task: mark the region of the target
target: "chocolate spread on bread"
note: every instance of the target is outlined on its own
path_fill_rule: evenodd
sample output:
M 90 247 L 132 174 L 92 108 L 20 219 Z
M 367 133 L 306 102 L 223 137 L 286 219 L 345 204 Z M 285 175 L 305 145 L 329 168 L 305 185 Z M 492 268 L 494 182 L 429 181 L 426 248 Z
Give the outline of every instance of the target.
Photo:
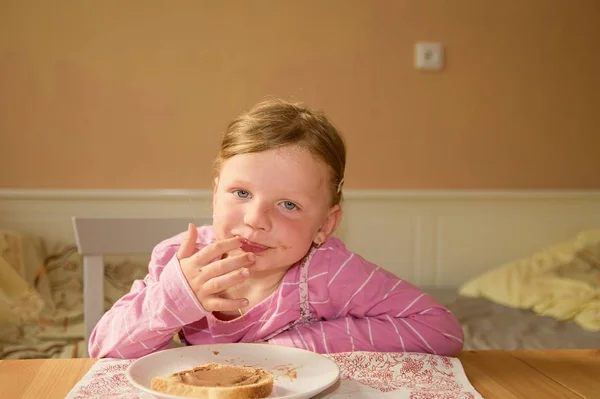
M 238 367 L 219 367 L 215 368 L 213 363 L 195 367 L 192 369 L 172 374 L 180 382 L 188 385 L 201 386 L 212 386 L 216 387 L 235 386 L 247 385 L 259 382 L 266 374 L 261 370 Z

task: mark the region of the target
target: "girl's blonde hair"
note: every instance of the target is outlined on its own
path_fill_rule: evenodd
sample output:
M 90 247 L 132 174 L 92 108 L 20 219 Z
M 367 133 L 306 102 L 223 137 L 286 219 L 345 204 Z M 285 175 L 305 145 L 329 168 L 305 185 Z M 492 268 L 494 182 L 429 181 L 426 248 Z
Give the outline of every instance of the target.
M 330 180 L 329 185 L 332 206 L 341 203 L 346 160 L 346 147 L 343 139 L 337 130 L 323 113 L 312 110 L 302 104 L 290 102 L 279 99 L 269 99 L 257 104 L 249 110 L 239 116 L 230 123 L 222 140 L 215 163 L 215 172 L 219 173 L 222 163 L 235 155 L 253 153 L 293 145 L 307 150 L 330 167 Z

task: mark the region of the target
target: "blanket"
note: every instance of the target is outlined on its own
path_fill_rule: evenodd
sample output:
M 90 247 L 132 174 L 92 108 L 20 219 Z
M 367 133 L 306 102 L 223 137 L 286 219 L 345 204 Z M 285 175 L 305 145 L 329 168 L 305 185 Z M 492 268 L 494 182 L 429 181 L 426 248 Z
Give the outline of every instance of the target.
M 85 357 L 83 318 L 83 276 L 82 259 L 75 246 L 63 243 L 51 243 L 41 238 L 30 236 L 17 232 L 0 230 L 0 359 L 17 358 L 60 358 Z M 115 301 L 129 290 L 134 279 L 143 278 L 146 273 L 149 256 L 142 255 L 133 257 L 106 257 L 105 262 L 105 278 L 104 282 L 105 302 L 105 309 L 109 309 Z
M 562 320 L 572 320 L 588 331 L 596 332 L 600 331 L 600 229 L 581 232 L 572 238 L 545 248 L 525 258 L 506 263 L 467 282 L 460 289 L 460 295 L 472 297 L 482 297 L 502 305 L 519 309 L 529 309 L 540 315 Z

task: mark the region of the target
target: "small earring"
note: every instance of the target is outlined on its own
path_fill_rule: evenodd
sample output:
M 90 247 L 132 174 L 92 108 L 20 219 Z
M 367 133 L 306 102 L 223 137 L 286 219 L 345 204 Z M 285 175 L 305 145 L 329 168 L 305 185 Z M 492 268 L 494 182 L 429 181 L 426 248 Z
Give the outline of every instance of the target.
M 319 239 L 315 242 L 313 243 L 315 244 L 313 244 L 316 249 L 317 247 L 317 249 L 321 247 L 322 243 L 320 239 Z

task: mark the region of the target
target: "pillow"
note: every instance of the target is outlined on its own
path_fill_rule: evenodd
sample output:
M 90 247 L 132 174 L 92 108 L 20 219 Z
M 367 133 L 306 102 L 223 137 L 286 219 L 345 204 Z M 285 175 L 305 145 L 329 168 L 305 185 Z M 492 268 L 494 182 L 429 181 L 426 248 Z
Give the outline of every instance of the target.
M 25 281 L 9 263 L 0 254 L 0 324 L 19 324 L 24 321 L 26 322 L 36 320 L 44 306 L 44 301 L 33 287 Z
M 496 303 L 513 308 L 530 309 L 540 315 L 552 317 L 562 320 L 573 320 L 587 330 L 600 332 L 600 230 L 589 230 L 580 233 L 571 239 L 546 248 L 525 258 L 510 262 L 476 277 L 462 285 L 459 290 L 461 295 L 472 297 L 483 297 Z

